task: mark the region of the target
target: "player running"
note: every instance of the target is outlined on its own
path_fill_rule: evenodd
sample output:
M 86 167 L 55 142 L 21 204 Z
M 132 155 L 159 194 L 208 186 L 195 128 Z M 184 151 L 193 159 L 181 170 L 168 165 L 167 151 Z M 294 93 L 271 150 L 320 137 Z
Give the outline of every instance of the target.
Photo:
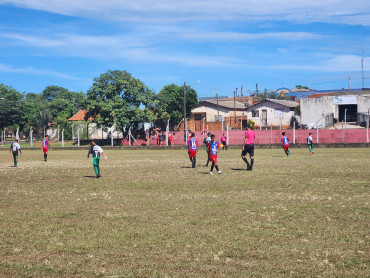
M 189 140 L 188 143 L 188 152 L 190 160 L 192 163 L 192 168 L 195 168 L 196 166 L 196 157 L 198 153 L 198 143 L 196 139 L 195 138 L 195 134 L 193 133 L 192 132 Z
M 17 167 L 18 159 L 18 150 L 20 154 L 22 153 L 20 147 L 19 142 L 18 144 L 18 139 L 14 139 L 16 140 L 11 144 L 10 149 L 10 154 L 12 151 L 14 162 L 14 167 Z
M 251 171 L 253 167 L 254 161 L 254 147 L 255 133 L 251 128 L 250 124 L 247 125 L 247 129 L 245 132 L 245 142 L 243 147 L 241 156 L 244 161 L 247 165 L 247 170 Z M 246 157 L 247 154 L 249 154 L 250 158 L 250 165 Z
M 215 136 L 213 133 L 211 136 L 211 140 L 209 143 L 208 148 L 209 160 L 212 164 L 211 166 L 210 173 L 212 176 L 213 172 L 213 168 L 215 167 L 217 171 L 218 175 L 219 174 L 223 173 L 220 171 L 218 166 L 217 163 L 217 154 L 219 151 L 219 144 L 216 140 L 215 142 Z
M 309 133 L 309 136 L 307 138 L 307 145 L 309 149 L 310 155 L 313 155 L 314 154 L 313 149 L 313 142 L 312 133 Z
M 44 159 L 45 163 L 47 161 L 48 149 L 50 147 L 48 137 L 48 135 L 46 135 L 44 139 L 42 141 L 42 146 L 41 150 L 43 151 L 44 155 Z
M 89 159 L 89 155 L 92 154 L 92 159 L 94 170 L 96 174 L 96 178 L 100 178 L 101 176 L 100 168 L 99 164 L 100 160 L 100 155 L 103 154 L 106 160 L 107 158 L 101 147 L 97 145 L 95 140 L 93 140 L 87 156 Z
M 286 136 L 284 131 L 283 133 L 282 131 L 282 135 L 283 137 L 281 139 L 282 144 L 283 142 L 283 147 L 285 152 L 287 156 L 288 158 L 290 154 L 291 153 L 289 149 L 289 141 L 290 141 L 289 137 Z

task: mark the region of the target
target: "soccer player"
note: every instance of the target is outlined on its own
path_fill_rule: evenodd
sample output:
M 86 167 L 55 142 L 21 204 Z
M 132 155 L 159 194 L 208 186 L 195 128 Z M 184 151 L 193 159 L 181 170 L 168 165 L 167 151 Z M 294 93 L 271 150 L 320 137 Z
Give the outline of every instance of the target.
M 309 149 L 310 155 L 313 155 L 314 154 L 313 149 L 313 142 L 312 133 L 309 133 L 309 136 L 307 138 L 307 144 Z
M 207 157 L 207 162 L 205 166 L 206 167 L 208 167 L 209 161 L 209 144 L 211 141 L 211 133 L 209 132 L 208 131 L 207 136 L 204 140 L 203 143 L 204 143 L 206 147 Z
M 219 151 L 219 144 L 216 140 L 215 142 L 215 136 L 213 133 L 211 136 L 211 141 L 210 141 L 208 146 L 209 160 L 212 164 L 211 166 L 210 173 L 212 176 L 213 172 L 213 168 L 215 167 L 217 171 L 218 175 L 219 174 L 223 173 L 220 171 L 218 166 L 217 163 L 217 154 Z
M 188 143 L 188 152 L 190 160 L 192 163 L 192 168 L 195 168 L 196 166 L 196 157 L 198 153 L 198 143 L 196 139 L 195 138 L 195 134 L 193 133 L 192 132 L 189 140 Z
M 20 147 L 20 146 L 17 139 L 11 144 L 10 149 L 10 154 L 12 151 L 14 162 L 14 167 L 17 167 L 18 157 L 18 150 L 20 154 L 22 153 Z
M 47 161 L 48 149 L 50 145 L 49 144 L 48 135 L 46 135 L 44 139 L 42 141 L 42 147 L 41 149 L 44 153 L 44 159 L 45 163 Z
M 223 133 L 223 135 L 221 137 L 221 142 L 223 146 L 223 150 L 225 150 L 226 149 L 227 151 L 227 144 L 226 139 L 228 138 L 225 137 L 225 133 Z
M 101 147 L 97 145 L 95 140 L 93 140 L 87 156 L 89 159 L 89 155 L 92 154 L 92 159 L 94 170 L 96 174 L 96 178 L 100 178 L 101 176 L 100 168 L 99 164 L 100 160 L 100 155 L 103 154 L 106 160 L 107 158 Z
M 283 142 L 283 147 L 285 152 L 287 156 L 288 158 L 291 152 L 289 150 L 289 143 L 290 139 L 285 135 L 285 132 L 282 132 L 282 136 L 283 136 L 281 139 L 282 144 Z
M 242 149 L 242 152 L 241 157 L 247 165 L 247 169 L 245 170 L 251 171 L 253 167 L 254 161 L 254 148 L 255 132 L 252 130 L 250 125 L 248 123 L 247 128 L 247 129 L 245 132 L 245 140 L 244 145 Z M 247 154 L 249 154 L 251 162 L 249 163 L 247 158 L 246 157 Z

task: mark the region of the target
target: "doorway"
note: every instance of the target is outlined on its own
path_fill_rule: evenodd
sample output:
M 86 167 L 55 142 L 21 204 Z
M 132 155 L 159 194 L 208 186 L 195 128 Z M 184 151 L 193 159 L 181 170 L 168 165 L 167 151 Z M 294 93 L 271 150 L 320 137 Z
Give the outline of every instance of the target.
M 339 111 L 339 120 L 340 122 L 344 121 L 349 122 L 356 122 L 357 120 L 357 104 L 349 104 L 345 105 L 338 105 Z

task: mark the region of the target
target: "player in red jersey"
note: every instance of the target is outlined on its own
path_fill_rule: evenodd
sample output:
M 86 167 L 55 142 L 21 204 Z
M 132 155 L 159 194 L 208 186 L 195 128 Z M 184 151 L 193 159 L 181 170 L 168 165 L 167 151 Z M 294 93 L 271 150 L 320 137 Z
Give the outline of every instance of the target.
M 288 158 L 291 152 L 289 150 L 289 141 L 290 141 L 289 137 L 286 136 L 284 131 L 283 133 L 282 131 L 282 134 L 283 138 L 282 136 L 281 141 L 283 144 L 283 148 L 287 156 Z
M 215 167 L 218 172 L 219 175 L 220 173 L 221 175 L 222 171 L 220 171 L 218 166 L 217 163 L 217 154 L 219 151 L 219 144 L 216 140 L 215 142 L 215 136 L 213 133 L 211 136 L 211 140 L 208 145 L 209 160 L 212 164 L 211 167 L 210 174 L 213 174 L 213 168 Z
M 44 139 L 42 141 L 42 147 L 41 149 L 44 153 L 44 159 L 45 163 L 47 161 L 48 149 L 50 145 L 49 144 L 48 135 L 46 135 Z
M 191 135 L 188 141 L 188 152 L 190 160 L 192 163 L 192 168 L 195 168 L 196 166 L 196 157 L 198 153 L 198 143 L 196 139 L 195 138 L 195 134 L 193 133 L 191 133 Z

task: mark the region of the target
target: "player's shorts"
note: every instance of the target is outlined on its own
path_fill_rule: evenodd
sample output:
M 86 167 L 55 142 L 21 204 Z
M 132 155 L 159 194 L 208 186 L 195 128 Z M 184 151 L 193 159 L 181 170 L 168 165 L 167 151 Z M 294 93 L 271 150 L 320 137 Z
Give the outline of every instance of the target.
M 284 151 L 285 151 L 289 149 L 289 145 L 283 145 Z
M 18 157 L 18 153 L 14 152 L 13 153 L 14 160 L 15 159 L 19 158 Z
M 197 151 L 195 150 L 189 150 L 188 152 L 190 159 L 192 157 L 196 157 L 197 153 Z
M 209 154 L 209 161 L 212 162 L 217 162 L 217 155 L 215 155 Z
M 307 147 L 309 148 L 313 148 L 313 144 L 308 144 Z
M 100 158 L 101 157 L 93 157 L 92 162 L 93 162 L 93 166 L 99 166 Z
M 244 156 L 248 153 L 250 156 L 254 156 L 254 144 L 246 144 L 245 143 L 244 148 L 242 152 L 242 156 Z
M 44 153 L 48 153 L 48 148 L 42 148 L 42 149 Z
M 221 142 L 225 147 L 227 145 L 226 141 L 221 141 Z

